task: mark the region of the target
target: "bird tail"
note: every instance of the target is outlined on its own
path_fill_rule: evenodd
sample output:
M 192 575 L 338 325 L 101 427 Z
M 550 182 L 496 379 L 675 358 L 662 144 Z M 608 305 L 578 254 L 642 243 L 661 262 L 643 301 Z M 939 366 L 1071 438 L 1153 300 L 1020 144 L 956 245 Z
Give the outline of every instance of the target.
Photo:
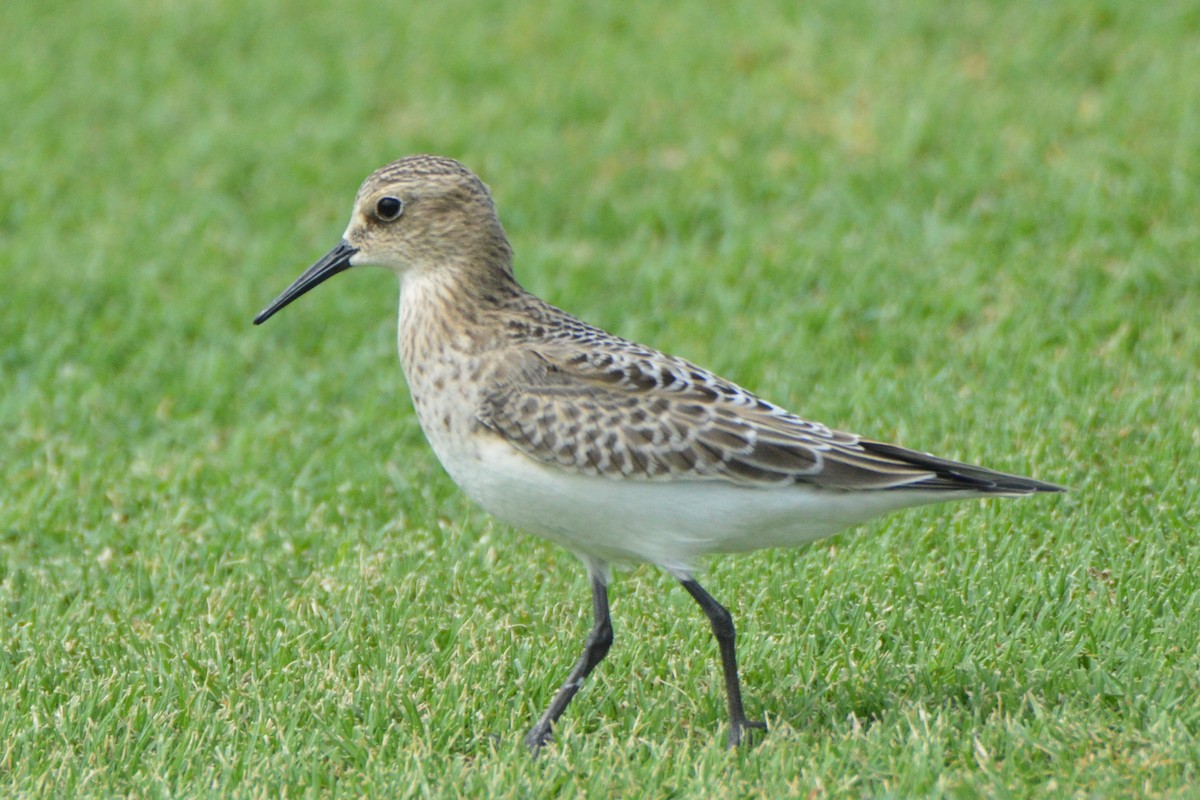
M 990 494 L 1018 496 L 1046 492 L 1066 492 L 1065 487 L 1025 477 L 1014 475 L 937 457 L 929 454 L 889 444 L 861 439 L 860 446 L 869 453 L 912 466 L 934 474 L 930 477 L 889 488 L 898 489 L 960 490 Z

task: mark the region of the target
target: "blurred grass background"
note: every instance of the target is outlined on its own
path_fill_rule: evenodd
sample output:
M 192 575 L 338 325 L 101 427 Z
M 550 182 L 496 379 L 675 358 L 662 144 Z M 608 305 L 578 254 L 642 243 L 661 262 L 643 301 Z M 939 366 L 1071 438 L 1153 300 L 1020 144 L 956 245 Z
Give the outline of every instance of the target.
M 1200 749 L 1200 596 L 1196 452 L 1200 442 L 1200 11 L 1194 3 L 765 3 L 717 9 L 691 4 L 338 3 L 307 9 L 286 2 L 105 1 L 67 6 L 8 0 L 0 43 L 0 794 L 12 796 L 624 795 L 673 796 L 1184 796 L 1195 790 Z M 757 749 L 725 753 L 723 697 L 708 624 L 671 579 L 645 567 L 621 574 L 613 589 L 617 645 L 560 726 L 556 747 L 534 763 L 519 740 L 570 666 L 589 623 L 586 581 L 572 556 L 495 524 L 458 494 L 422 441 L 394 354 L 394 277 L 370 271 L 342 277 L 258 330 L 249 319 L 342 233 L 357 183 L 378 165 L 416 151 L 459 157 L 493 187 L 526 287 L 592 322 L 702 363 L 805 415 L 878 438 L 1071 485 L 1068 497 L 909 511 L 807 549 L 716 560 L 704 582 L 738 620 L 748 709 L 774 727 Z

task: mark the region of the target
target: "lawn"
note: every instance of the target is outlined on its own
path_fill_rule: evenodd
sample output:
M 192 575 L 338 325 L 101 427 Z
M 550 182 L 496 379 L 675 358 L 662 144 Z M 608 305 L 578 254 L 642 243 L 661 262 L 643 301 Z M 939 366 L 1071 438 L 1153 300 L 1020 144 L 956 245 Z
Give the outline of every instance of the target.
M 1200 11 L 1194 3 L 782 2 L 739 5 L 479 2 L 303 4 L 110 0 L 66 5 L 6 0 L 0 38 L 0 797 L 584 796 L 1200 796 Z M 802 414 L 850 431 L 1071 486 L 1069 495 L 936 506 L 898 514 L 809 547 L 713 560 L 702 580 L 737 620 L 747 710 L 773 727 L 759 746 L 729 753 L 716 648 L 702 614 L 670 577 L 645 566 L 619 572 L 611 590 L 617 641 L 537 761 L 520 741 L 574 661 L 591 621 L 587 579 L 574 556 L 494 522 L 459 493 L 423 442 L 395 354 L 395 278 L 379 270 L 345 274 L 257 329 L 251 317 L 341 236 L 358 182 L 380 164 L 415 151 L 456 156 L 492 185 L 526 287 L 587 320 L 699 362 Z

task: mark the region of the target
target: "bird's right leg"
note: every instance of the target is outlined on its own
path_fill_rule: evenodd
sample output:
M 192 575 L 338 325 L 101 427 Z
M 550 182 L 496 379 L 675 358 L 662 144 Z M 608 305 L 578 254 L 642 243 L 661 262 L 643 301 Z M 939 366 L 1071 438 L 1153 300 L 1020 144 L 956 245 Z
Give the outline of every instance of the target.
M 535 755 L 551 738 L 553 725 L 563 713 L 590 673 L 606 656 L 613 641 L 613 633 L 610 616 L 604 565 L 588 562 L 593 597 L 594 625 L 588 636 L 583 653 L 547 709 L 525 738 L 525 743 Z
M 730 728 L 728 741 L 730 747 L 736 747 L 748 739 L 746 731 L 754 729 L 766 731 L 766 722 L 749 720 L 744 712 L 737 667 L 735 643 L 736 634 L 732 616 L 728 610 L 717 601 L 693 578 L 679 578 L 684 587 L 700 606 L 709 620 L 719 648 L 726 691 Z

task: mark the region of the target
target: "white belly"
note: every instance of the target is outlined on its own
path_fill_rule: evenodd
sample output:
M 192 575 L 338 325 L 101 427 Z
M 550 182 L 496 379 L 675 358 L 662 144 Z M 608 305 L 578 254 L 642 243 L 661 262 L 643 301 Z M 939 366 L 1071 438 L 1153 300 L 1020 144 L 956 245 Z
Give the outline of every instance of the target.
M 801 486 L 757 489 L 716 481 L 625 481 L 570 473 L 535 462 L 497 438 L 481 437 L 473 454 L 433 444 L 444 465 L 459 486 L 488 512 L 510 525 L 547 538 L 577 553 L 609 561 L 642 561 L 657 564 L 679 575 L 687 575 L 700 555 L 799 545 L 837 533 L 843 529 L 900 508 L 970 496 L 964 492 L 940 493 L 893 491 L 853 492 L 820 491 Z

